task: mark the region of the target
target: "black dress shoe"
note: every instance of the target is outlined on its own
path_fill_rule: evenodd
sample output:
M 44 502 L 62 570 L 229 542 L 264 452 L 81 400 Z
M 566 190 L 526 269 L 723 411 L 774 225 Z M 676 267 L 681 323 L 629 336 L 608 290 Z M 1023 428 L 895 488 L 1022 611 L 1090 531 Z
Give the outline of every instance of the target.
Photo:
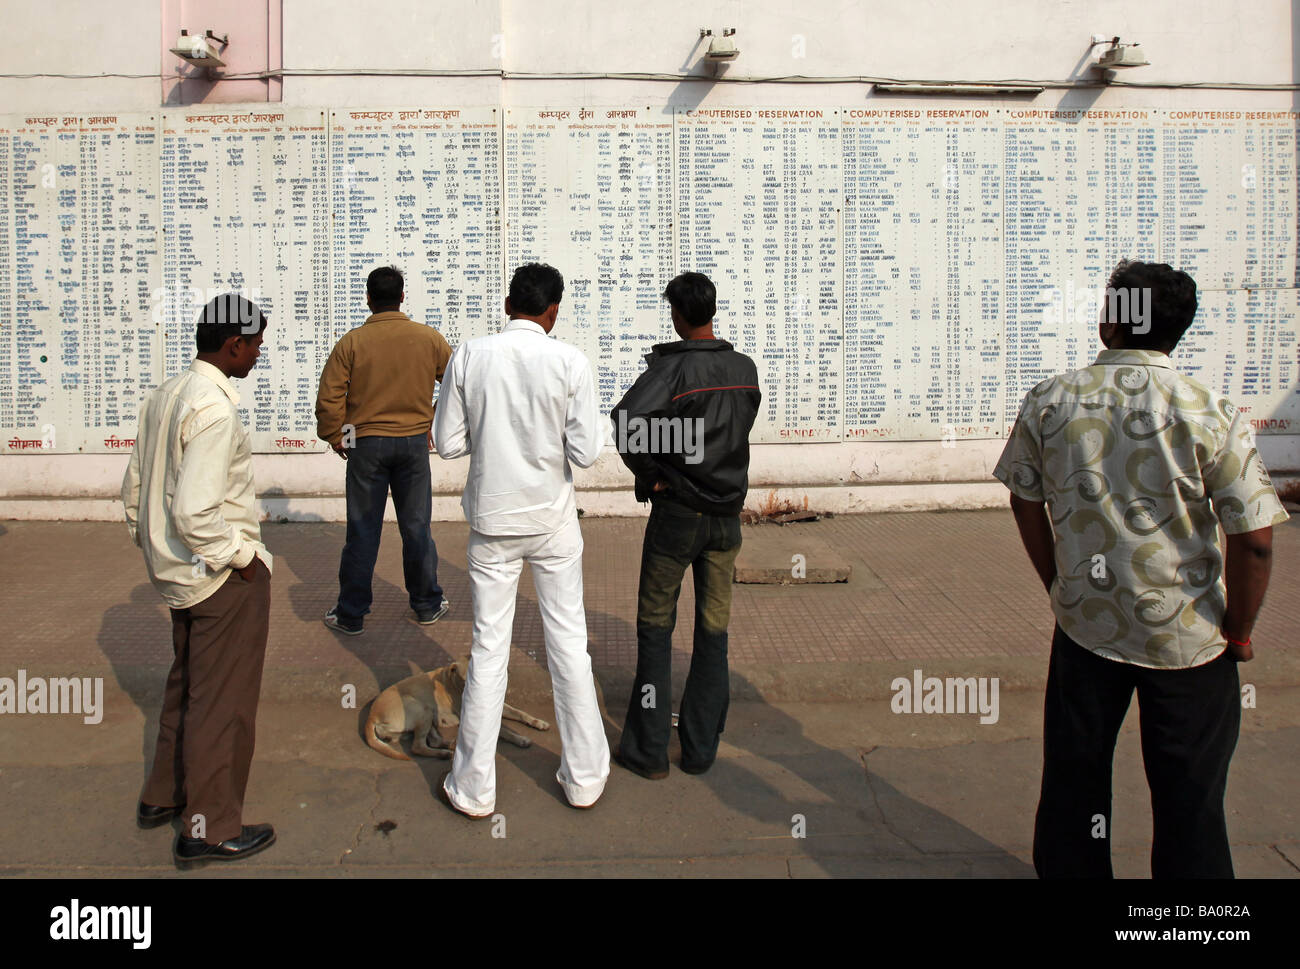
M 142 829 L 149 829 L 159 827 L 182 813 L 185 808 L 184 804 L 172 807 L 165 807 L 150 805 L 140 800 L 137 809 L 137 826 Z
M 174 849 L 174 857 L 177 864 L 183 868 L 210 861 L 233 861 L 251 856 L 273 845 L 276 836 L 272 825 L 268 824 L 242 825 L 240 836 L 214 845 L 207 844 L 205 840 L 179 836 Z
M 680 764 L 681 769 L 688 774 L 699 775 L 708 771 L 712 767 L 712 762 L 701 766 L 689 765 L 684 759 Z
M 620 751 L 616 750 L 611 753 L 611 759 L 620 766 L 647 779 L 654 780 L 665 779 L 668 775 L 668 770 L 656 771 L 649 771 L 633 764 L 625 759 Z

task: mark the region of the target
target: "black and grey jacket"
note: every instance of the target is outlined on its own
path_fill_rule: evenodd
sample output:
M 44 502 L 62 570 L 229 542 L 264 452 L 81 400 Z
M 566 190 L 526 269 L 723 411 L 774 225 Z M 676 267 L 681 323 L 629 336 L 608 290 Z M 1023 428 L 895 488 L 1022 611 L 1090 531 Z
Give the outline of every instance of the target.
M 665 496 L 707 514 L 732 515 L 740 512 L 748 489 L 749 436 L 762 399 L 755 362 L 719 338 L 657 344 L 645 358 L 648 366 L 611 413 L 615 441 L 622 459 L 636 477 L 635 494 L 639 501 L 649 500 L 655 482 L 662 480 L 669 486 Z

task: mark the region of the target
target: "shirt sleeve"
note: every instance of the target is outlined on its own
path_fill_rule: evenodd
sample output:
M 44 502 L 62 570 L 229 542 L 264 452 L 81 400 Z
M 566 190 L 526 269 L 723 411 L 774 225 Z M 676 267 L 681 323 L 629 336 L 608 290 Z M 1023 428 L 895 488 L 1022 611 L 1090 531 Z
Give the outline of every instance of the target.
M 452 354 L 452 350 L 449 344 L 443 336 L 437 333 L 438 341 L 438 345 L 436 351 L 438 357 L 438 361 L 436 367 L 436 379 L 442 382 Z
M 472 445 L 469 435 L 463 385 L 465 354 L 463 345 L 452 356 L 445 369 L 441 382 L 433 426 L 435 448 L 440 457 L 450 460 L 471 453 Z
M 582 468 L 590 467 L 598 459 L 604 442 L 600 430 L 602 424 L 598 400 L 595 391 L 595 383 L 590 364 L 584 356 L 571 370 L 571 386 L 568 400 L 564 432 L 565 452 L 569 462 Z
M 636 478 L 650 482 L 664 478 L 664 472 L 655 454 L 647 447 L 628 447 L 636 438 L 636 429 L 645 426 L 652 418 L 670 416 L 671 402 L 670 388 L 654 369 L 647 369 L 638 378 L 610 414 L 616 444 L 621 460 Z
M 139 433 L 137 432 L 136 439 L 124 477 L 121 492 L 127 527 L 133 543 L 139 546 L 140 540 L 138 528 L 139 508 L 139 500 L 141 480 L 139 448 Z
M 445 376 L 452 353 L 450 346 L 442 335 L 435 330 L 434 334 L 436 338 L 434 350 L 436 360 L 435 367 L 435 385 L 433 401 L 432 400 L 435 418 L 441 391 L 441 383 L 445 380 Z
M 1002 454 L 992 473 L 1000 481 L 1016 496 L 1027 501 L 1041 502 L 1045 500 L 1042 484 L 1043 475 L 1042 454 L 1038 411 L 1033 395 L 1029 394 L 1025 397 L 1015 424 Z
M 1230 423 L 1219 450 L 1213 454 L 1202 469 L 1203 480 L 1225 534 L 1235 534 L 1253 531 L 1286 522 L 1289 516 L 1281 504 L 1259 453 L 1253 428 L 1238 409 L 1228 404 L 1232 411 Z
M 241 568 L 250 563 L 257 550 L 244 541 L 237 528 L 224 520 L 223 507 L 227 497 L 231 456 L 234 450 L 237 418 L 213 408 L 195 416 L 193 428 L 187 431 L 170 511 L 172 524 L 181 542 L 213 572 L 230 566 Z
M 342 439 L 342 432 L 346 417 L 346 400 L 350 377 L 351 356 L 341 339 L 335 346 L 322 370 L 315 409 L 317 424 L 317 436 L 331 445 L 339 444 Z

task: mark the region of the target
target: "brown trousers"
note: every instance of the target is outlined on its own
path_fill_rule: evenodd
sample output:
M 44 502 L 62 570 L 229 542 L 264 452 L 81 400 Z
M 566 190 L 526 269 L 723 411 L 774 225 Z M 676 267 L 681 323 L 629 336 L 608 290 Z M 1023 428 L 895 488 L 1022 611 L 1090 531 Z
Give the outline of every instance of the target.
M 270 573 L 259 560 L 253 579 L 247 582 L 234 570 L 214 594 L 190 608 L 171 610 L 175 658 L 167 679 L 153 767 L 140 799 L 147 804 L 164 807 L 185 803 L 184 833 L 191 837 L 195 816 L 203 816 L 203 840 L 212 845 L 241 835 L 243 801 L 254 749 L 256 717 L 269 627 Z

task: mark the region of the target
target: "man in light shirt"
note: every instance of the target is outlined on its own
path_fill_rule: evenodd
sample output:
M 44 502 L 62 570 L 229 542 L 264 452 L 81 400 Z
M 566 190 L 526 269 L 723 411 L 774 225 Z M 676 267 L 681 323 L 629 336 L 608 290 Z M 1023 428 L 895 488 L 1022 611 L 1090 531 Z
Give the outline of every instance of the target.
M 436 450 L 444 460 L 471 455 L 462 504 L 470 529 L 467 556 L 474 610 L 473 644 L 452 768 L 442 786 L 452 808 L 474 818 L 490 817 L 496 806 L 495 757 L 505 695 L 517 584 L 524 560 L 531 564 L 542 620 L 562 750 L 558 779 L 571 806 L 590 808 L 602 794 L 609 772 L 609 755 L 587 648 L 582 569 L 582 543 L 570 466 L 590 467 L 600 454 L 604 432 L 590 364 L 579 350 L 547 337 L 554 327 L 563 291 L 562 275 L 550 266 L 529 263 L 515 271 L 504 308 L 511 320 L 501 332 L 467 341 L 452 355 L 441 389 L 433 428 Z
M 1166 265 L 1123 262 L 1111 276 L 1099 330 L 1105 348 L 1092 366 L 1047 379 L 1029 391 L 994 475 L 1006 484 L 1023 543 L 1048 593 L 1057 622 L 1046 690 L 1042 789 L 1035 825 L 1033 857 L 1039 877 L 1111 877 L 1111 774 L 1115 740 L 1135 691 L 1141 708 L 1143 763 L 1151 790 L 1153 823 L 1152 876 L 1156 878 L 1233 877 L 1224 806 L 1227 775 L 1242 716 L 1237 663 L 1252 659 L 1251 632 L 1270 577 L 1272 527 L 1287 519 L 1260 458 L 1250 422 L 1229 400 L 1175 371 L 1170 355 L 1196 315 L 1196 287 L 1191 277 Z M 1218 535 L 1219 525 L 1227 535 L 1226 560 Z
M 242 859 L 269 847 L 276 838 L 271 824 L 243 825 L 243 802 L 254 748 L 256 715 L 268 632 L 272 558 L 261 541 L 256 507 L 249 438 L 237 414 L 238 396 L 229 379 L 246 377 L 259 357 L 266 318 L 256 305 L 232 293 L 212 299 L 198 318 L 196 338 L 198 354 L 188 369 L 151 392 L 141 407 L 138 432 L 121 491 L 130 536 L 142 550 L 149 577 L 170 608 L 175 658 L 166 682 L 154 762 L 136 813 L 141 828 L 155 828 L 181 814 L 184 827 L 172 851 L 179 865 Z

